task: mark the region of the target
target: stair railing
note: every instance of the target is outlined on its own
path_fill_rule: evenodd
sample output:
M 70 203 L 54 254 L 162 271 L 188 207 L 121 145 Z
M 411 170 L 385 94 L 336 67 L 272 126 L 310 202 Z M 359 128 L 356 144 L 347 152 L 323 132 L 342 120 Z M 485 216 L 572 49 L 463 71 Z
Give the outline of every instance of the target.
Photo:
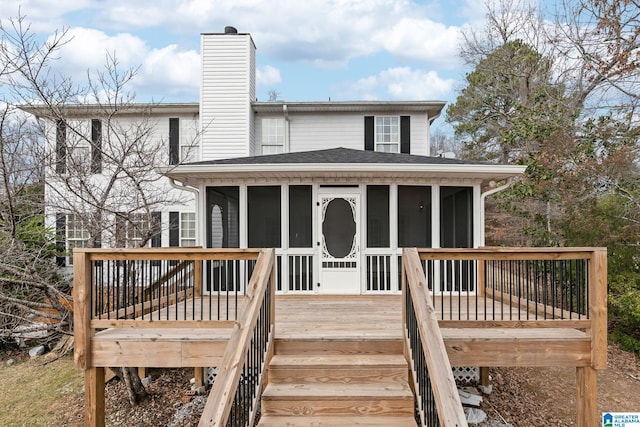
M 416 399 L 417 412 L 422 426 L 462 427 L 468 425 L 463 410 L 442 336 L 438 325 L 438 321 L 425 280 L 425 274 L 417 250 L 407 248 L 403 250 L 402 264 L 403 320 L 405 354 L 409 363 Z
M 275 253 L 273 249 L 265 249 L 260 253 L 247 288 L 247 305 L 234 327 L 225 352 L 221 365 L 200 420 L 199 426 L 233 427 L 254 426 L 264 386 L 265 372 L 273 348 L 275 317 L 275 289 L 276 285 L 275 264 Z

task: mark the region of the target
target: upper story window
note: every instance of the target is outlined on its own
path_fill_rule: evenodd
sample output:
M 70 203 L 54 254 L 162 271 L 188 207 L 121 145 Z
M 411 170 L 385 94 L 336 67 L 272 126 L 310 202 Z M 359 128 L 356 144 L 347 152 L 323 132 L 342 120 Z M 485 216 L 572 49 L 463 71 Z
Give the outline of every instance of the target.
M 377 116 L 375 119 L 375 151 L 386 152 L 400 152 L 399 145 L 400 145 L 399 118 L 398 116 Z
M 284 152 L 285 131 L 284 124 L 284 119 L 280 118 L 273 118 L 269 119 L 262 119 L 262 140 L 261 142 L 263 155 L 270 154 L 276 154 Z
M 102 122 L 98 119 L 92 119 L 89 124 L 79 123 L 70 139 L 67 130 L 68 126 L 66 122 L 62 120 L 57 120 L 56 125 L 56 173 L 63 174 L 70 173 L 75 174 L 100 173 L 102 170 Z
M 411 116 L 364 116 L 364 149 L 370 151 L 386 152 L 411 154 Z
M 169 118 L 169 163 L 172 164 L 200 161 L 200 149 L 198 135 L 198 122 L 195 120 L 189 120 L 177 118 Z

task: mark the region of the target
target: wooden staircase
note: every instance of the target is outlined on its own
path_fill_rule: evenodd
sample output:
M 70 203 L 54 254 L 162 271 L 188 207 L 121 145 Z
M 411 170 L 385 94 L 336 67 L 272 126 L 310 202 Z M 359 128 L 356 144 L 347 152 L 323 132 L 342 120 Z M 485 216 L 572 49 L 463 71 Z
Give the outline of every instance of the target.
M 289 426 L 293 427 L 354 426 L 417 426 L 414 416 L 414 396 L 408 382 L 408 366 L 403 354 L 401 340 L 389 339 L 277 339 L 275 343 L 275 353 L 268 369 L 268 384 L 263 393 L 262 402 L 262 415 L 258 427 Z

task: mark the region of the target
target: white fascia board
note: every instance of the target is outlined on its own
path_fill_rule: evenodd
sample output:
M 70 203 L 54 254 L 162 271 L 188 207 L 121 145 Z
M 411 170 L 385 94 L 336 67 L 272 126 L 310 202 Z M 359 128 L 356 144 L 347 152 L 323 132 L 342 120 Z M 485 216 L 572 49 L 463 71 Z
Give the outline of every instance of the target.
M 221 177 L 242 179 L 256 177 L 277 176 L 282 177 L 288 175 L 298 177 L 302 176 L 313 177 L 337 174 L 364 175 L 376 175 L 388 177 L 417 176 L 439 178 L 472 178 L 484 180 L 499 180 L 523 174 L 527 166 L 503 165 L 467 164 L 458 165 L 444 164 L 404 164 L 382 163 L 351 164 L 347 163 L 336 164 L 314 163 L 288 163 L 286 164 L 249 164 L 183 165 L 173 168 L 160 168 L 159 172 L 180 181 L 195 183 L 195 180 Z

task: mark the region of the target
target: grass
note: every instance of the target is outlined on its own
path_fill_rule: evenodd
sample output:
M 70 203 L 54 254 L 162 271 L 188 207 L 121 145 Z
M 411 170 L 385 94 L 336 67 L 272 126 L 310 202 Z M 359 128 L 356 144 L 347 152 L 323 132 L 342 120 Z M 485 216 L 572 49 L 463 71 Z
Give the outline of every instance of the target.
M 80 370 L 74 369 L 72 357 L 68 356 L 43 366 L 44 359 L 38 358 L 18 363 L 8 367 L 4 362 L 0 366 L 0 426 L 50 426 L 59 425 L 60 416 L 68 410 L 63 403 L 70 394 L 79 398 L 83 395 L 83 379 Z

